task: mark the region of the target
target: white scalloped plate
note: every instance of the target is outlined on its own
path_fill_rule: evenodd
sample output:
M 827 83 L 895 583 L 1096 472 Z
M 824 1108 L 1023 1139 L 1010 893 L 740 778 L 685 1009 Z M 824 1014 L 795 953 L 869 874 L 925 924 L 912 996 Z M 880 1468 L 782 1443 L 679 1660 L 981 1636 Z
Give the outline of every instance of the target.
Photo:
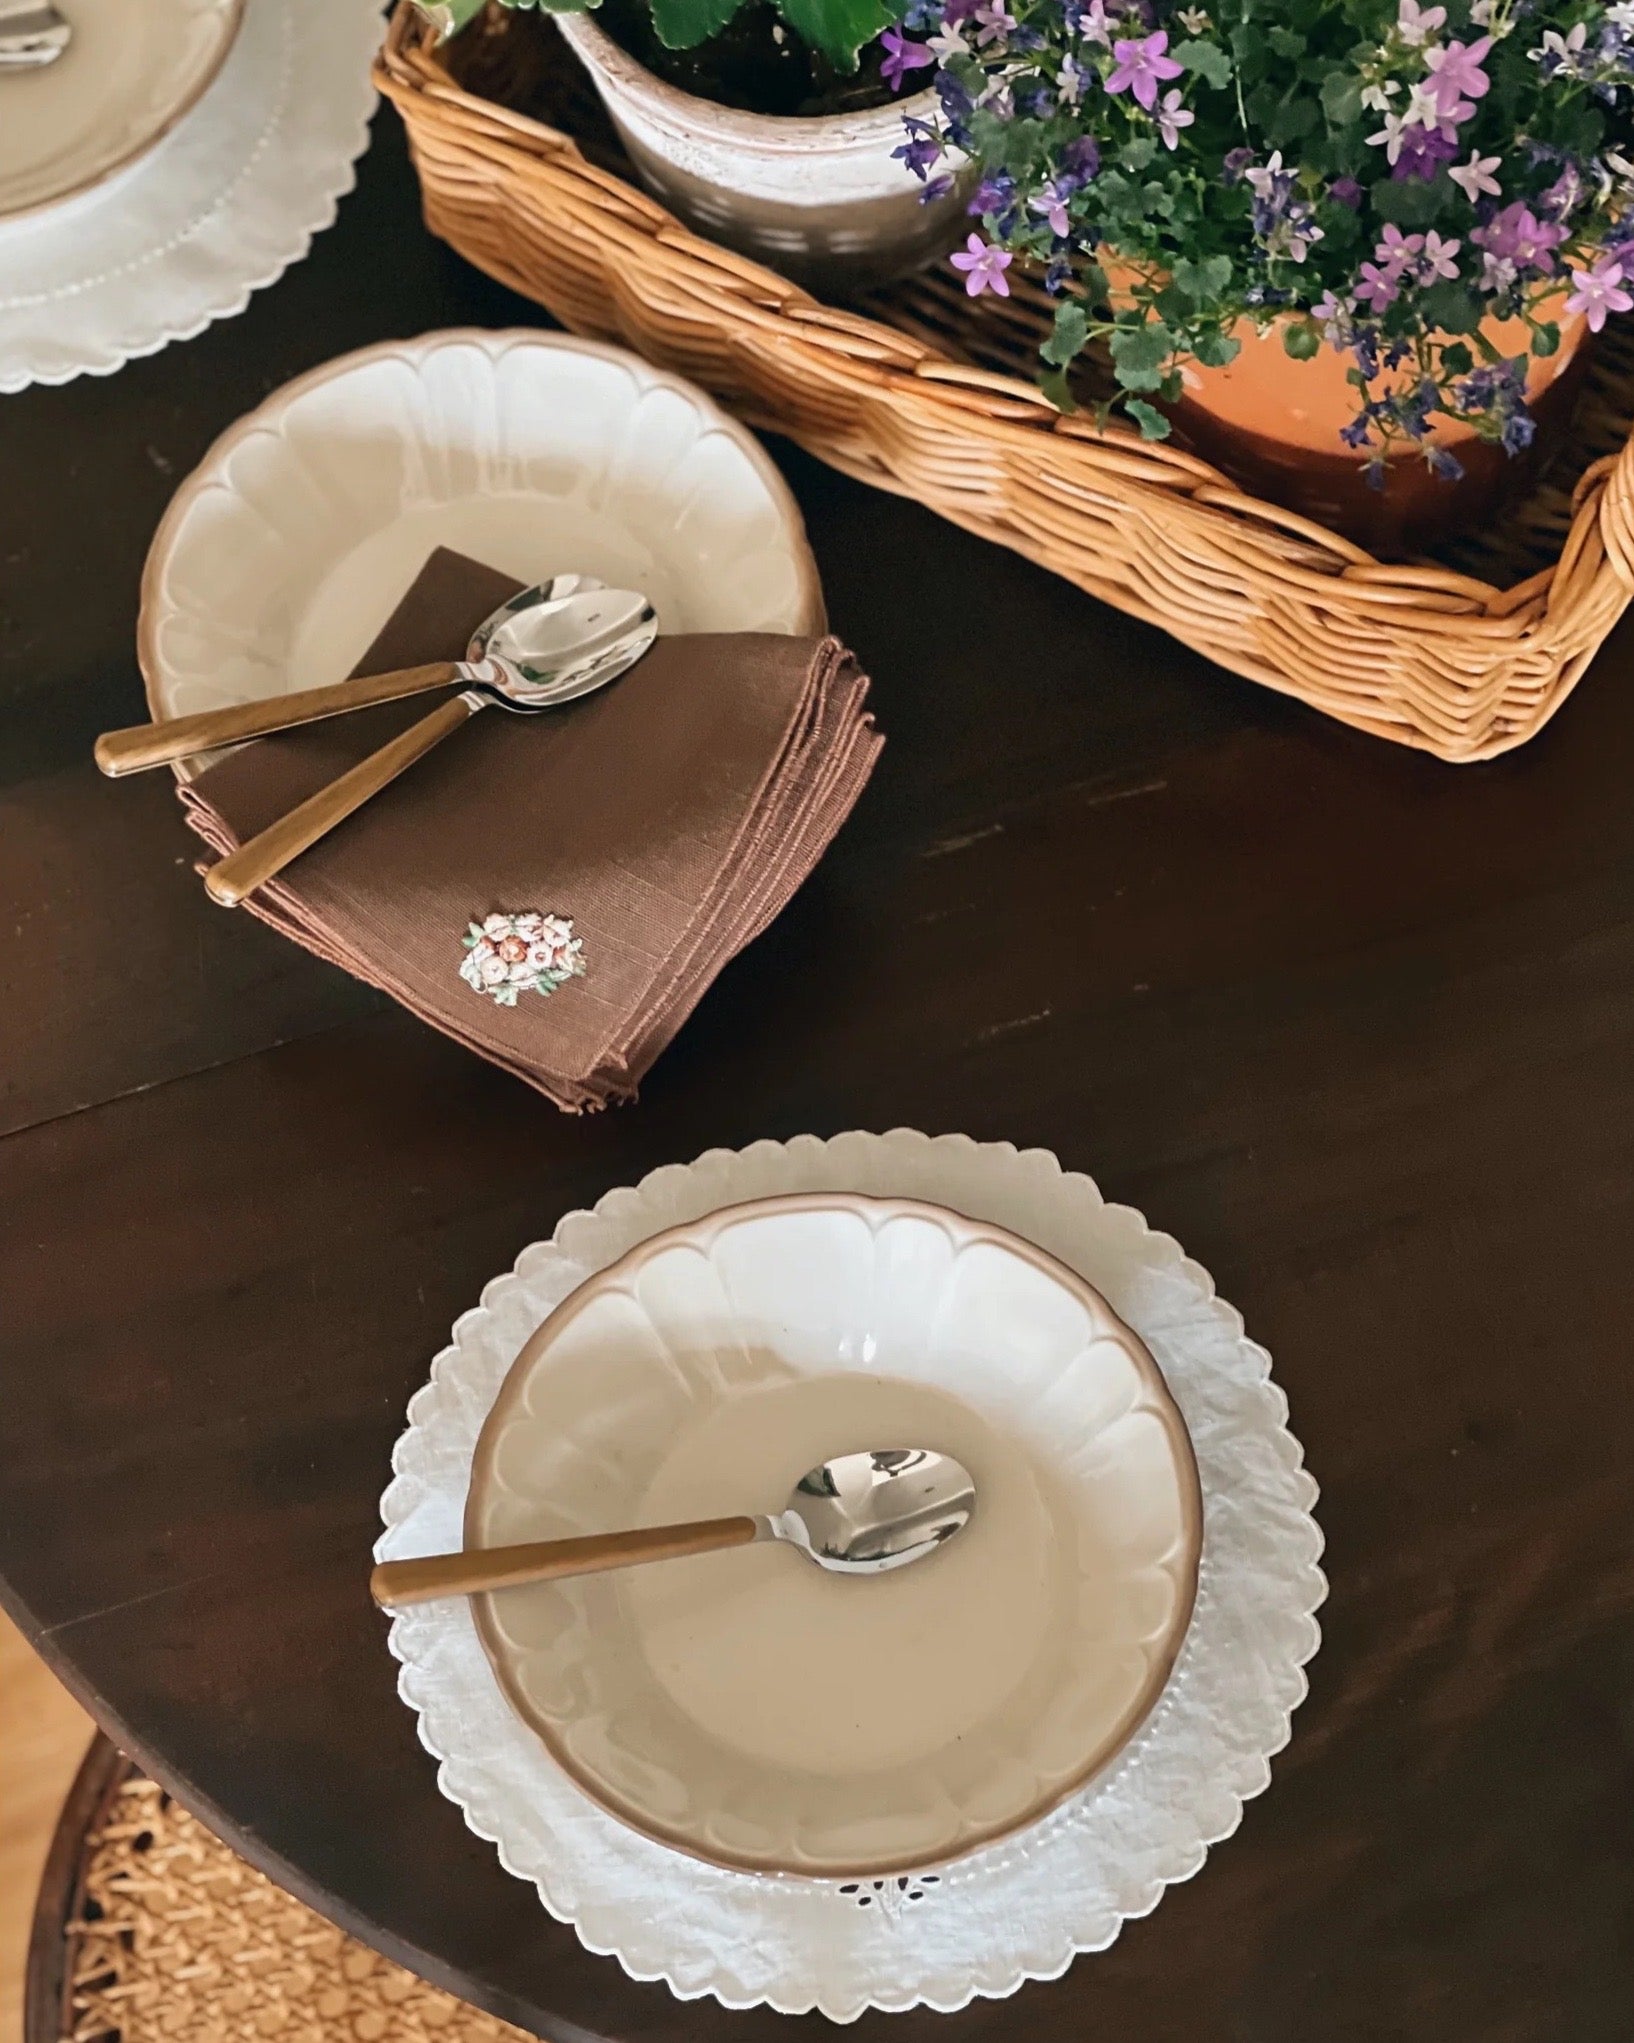
M 1008 1229 L 1057 1258 L 1095 1288 L 1152 1353 L 1185 1420 L 1202 1482 L 1204 1537 L 1195 1610 L 1176 1669 L 1145 1725 L 1092 1784 L 1037 1823 L 938 1872 L 846 1883 L 724 1870 L 670 1850 L 607 1812 L 574 1781 L 505 1701 L 465 1602 L 427 1604 L 398 1614 L 390 1627 L 401 1692 L 438 1767 L 438 1783 L 511 1872 L 535 1885 L 544 1908 L 637 1979 L 665 1981 L 677 1995 L 852 2021 L 869 2008 L 954 2010 L 1064 1972 L 1076 1955 L 1111 1945 L 1125 1921 L 1152 1911 L 1169 1883 L 1190 1879 L 1268 1783 L 1320 1637 L 1313 1614 L 1325 1594 L 1311 1480 L 1265 1354 L 1181 1247 L 1044 1151 L 902 1131 L 761 1143 L 660 1170 L 563 1219 L 551 1240 L 532 1244 L 461 1319 L 412 1405 L 394 1455 L 377 1558 L 402 1560 L 459 1546 L 476 1440 L 506 1376 L 535 1330 L 582 1282 L 652 1236 L 741 1201 L 833 1191 L 923 1200 Z
M 73 39 L 65 53 L 49 66 L 7 74 L 0 103 L 0 223 L 81 195 L 141 158 L 191 109 L 220 70 L 242 23 L 245 0 L 72 0 Z
M 570 569 L 643 590 L 655 604 L 662 630 L 812 633 L 823 629 L 821 589 L 797 505 L 760 442 L 694 386 L 613 346 L 540 331 L 458 329 L 371 347 L 329 363 L 283 388 L 221 437 L 177 493 L 154 539 L 143 578 L 138 650 L 154 718 L 178 716 L 332 682 L 351 671 L 435 547 L 450 546 L 526 583 Z
M 524 1348 L 481 1434 L 465 1519 L 468 1548 L 782 1509 L 797 1479 L 820 1461 L 864 1448 L 926 1447 L 955 1456 L 975 1478 L 978 1510 L 960 1537 L 912 1569 L 842 1580 L 781 1547 L 763 1545 L 621 1573 L 514 1589 L 478 1600 L 477 1627 L 508 1697 L 565 1768 L 602 1804 L 660 1841 L 727 1867 L 851 1880 L 930 1868 L 1011 1833 L 1079 1790 L 1125 1744 L 1155 1703 L 1177 1656 L 1194 1600 L 1202 1515 L 1196 1469 L 1183 1424 L 1153 1359 L 1090 1285 L 1013 1235 L 924 1203 L 829 1194 L 736 1206 L 646 1241 L 567 1300 Z
M 110 372 L 243 310 L 252 292 L 273 283 L 335 216 L 338 198 L 352 186 L 376 101 L 370 65 L 381 36 L 381 0 L 247 0 L 241 27 L 213 84 L 160 141 L 115 176 L 59 205 L 0 223 L 0 393 Z

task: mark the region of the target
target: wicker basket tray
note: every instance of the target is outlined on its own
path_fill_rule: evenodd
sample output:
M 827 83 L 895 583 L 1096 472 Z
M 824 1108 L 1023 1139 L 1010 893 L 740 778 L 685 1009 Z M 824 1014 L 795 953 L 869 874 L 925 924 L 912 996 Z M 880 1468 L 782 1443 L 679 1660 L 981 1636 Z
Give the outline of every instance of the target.
M 1579 403 L 1569 445 L 1500 527 L 1420 564 L 1388 564 L 1287 510 L 1254 499 L 1187 451 L 1057 413 L 1031 383 L 1033 359 L 1048 312 L 1040 296 L 970 301 L 943 267 L 838 310 L 772 272 L 696 236 L 638 188 L 587 78 L 544 20 L 496 18 L 442 52 L 410 0 L 399 0 L 376 75 L 407 124 L 431 229 L 485 272 L 542 304 L 571 331 L 623 342 L 702 384 L 755 425 L 785 434 L 848 474 L 920 501 L 953 522 L 1021 553 L 1112 605 L 1154 623 L 1222 665 L 1365 730 L 1461 763 L 1494 756 L 1532 737 L 1564 700 L 1634 593 L 1634 329 L 1606 330 Z

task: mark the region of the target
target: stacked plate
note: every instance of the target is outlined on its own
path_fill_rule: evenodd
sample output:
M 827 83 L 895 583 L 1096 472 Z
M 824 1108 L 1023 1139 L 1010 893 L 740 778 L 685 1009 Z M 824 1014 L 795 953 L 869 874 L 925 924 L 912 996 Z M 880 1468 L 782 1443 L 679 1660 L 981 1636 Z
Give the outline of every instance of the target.
M 67 45 L 49 64 L 0 63 L 0 392 L 111 370 L 242 309 L 251 291 L 276 279 L 331 219 L 365 142 L 374 96 L 368 71 L 381 32 L 378 0 L 66 0 L 61 15 L 47 5 L 11 15 L 14 23 L 61 22 Z
M 900 1132 L 716 1152 L 572 1216 L 483 1294 L 412 1406 L 385 1504 L 381 1558 L 779 1508 L 802 1470 L 857 1447 L 920 1445 L 955 1455 L 974 1475 L 979 1505 L 970 1528 L 922 1565 L 860 1580 L 826 1574 L 769 1545 L 401 1612 L 391 1639 L 446 1793 L 588 1945 L 683 1993 L 851 2019 L 865 2008 L 954 2007 L 1060 1971 L 1191 1872 L 1266 1780 L 1319 1636 L 1311 1614 L 1323 1594 L 1313 1494 L 1262 1353 L 1175 1245 L 1041 1153 Z

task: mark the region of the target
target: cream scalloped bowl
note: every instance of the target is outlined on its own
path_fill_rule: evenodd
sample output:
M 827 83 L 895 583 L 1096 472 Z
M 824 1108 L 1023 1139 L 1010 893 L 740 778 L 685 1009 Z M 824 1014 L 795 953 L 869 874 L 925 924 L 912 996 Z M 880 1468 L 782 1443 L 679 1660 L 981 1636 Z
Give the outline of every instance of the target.
M 154 540 L 144 575 L 137 645 L 154 717 L 174 716 L 333 682 L 352 670 L 432 550 L 447 545 L 527 582 L 570 569 L 646 592 L 665 631 L 817 632 L 824 627 L 820 585 L 797 506 L 760 442 L 695 387 L 612 346 L 533 331 L 453 331 L 365 349 L 290 383 L 220 438 L 174 499 Z
M 523 1348 L 481 1432 L 467 1505 L 466 1544 L 478 1546 L 781 1507 L 799 1474 L 828 1456 L 862 1447 L 925 1446 L 953 1454 L 974 1474 L 979 1501 L 972 1525 L 933 1558 L 883 1577 L 837 1578 L 783 1547 L 765 1546 L 477 1599 L 477 1627 L 508 1700 L 573 1777 L 608 1810 L 661 1842 L 728 1867 L 830 1878 L 874 1876 L 940 1864 L 1033 1822 L 1096 1774 L 1140 1727 L 1167 1681 L 1193 1609 L 1201 1535 L 1199 1478 L 1185 1428 L 1149 1351 L 1080 1277 L 1013 1235 L 918 1202 L 824 1193 L 734 1207 L 648 1240 L 570 1296 Z

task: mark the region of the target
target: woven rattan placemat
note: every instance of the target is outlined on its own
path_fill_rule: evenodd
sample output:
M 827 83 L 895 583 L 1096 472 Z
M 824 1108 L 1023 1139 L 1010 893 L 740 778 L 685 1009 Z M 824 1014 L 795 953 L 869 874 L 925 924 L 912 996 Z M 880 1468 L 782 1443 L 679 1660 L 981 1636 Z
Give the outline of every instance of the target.
M 105 1814 L 83 1841 L 79 1907 L 66 1925 L 66 2043 L 242 2043 L 261 2038 L 297 2043 L 519 2043 L 523 2033 L 439 1991 L 351 1938 L 246 1864 L 150 1780 L 134 1776 L 117 1789 Z

